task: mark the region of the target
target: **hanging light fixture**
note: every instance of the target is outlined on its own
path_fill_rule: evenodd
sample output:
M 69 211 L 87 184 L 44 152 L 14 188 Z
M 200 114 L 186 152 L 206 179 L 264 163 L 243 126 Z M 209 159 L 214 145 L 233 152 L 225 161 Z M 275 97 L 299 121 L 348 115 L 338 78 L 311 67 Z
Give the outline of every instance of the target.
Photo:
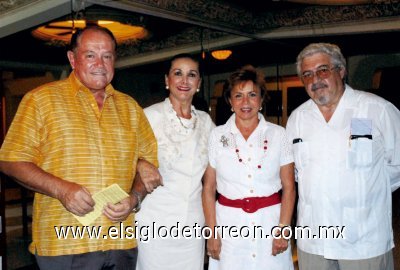
M 117 21 L 101 20 L 94 22 L 89 22 L 85 20 L 66 20 L 64 21 L 59 21 L 48 23 L 47 25 L 41 26 L 32 31 L 32 35 L 37 38 L 45 41 L 51 44 L 63 43 L 68 44 L 75 29 L 83 28 L 90 24 L 96 24 L 103 27 L 108 28 L 112 32 L 116 39 L 118 44 L 126 43 L 132 40 L 145 39 L 148 35 L 148 31 L 144 27 L 125 24 Z
M 216 51 L 212 51 L 211 54 L 215 59 L 220 60 L 225 60 L 231 56 L 232 52 L 231 50 L 214 50 Z
M 116 39 L 118 44 L 129 43 L 148 38 L 150 35 L 148 31 L 144 26 L 144 20 L 143 16 L 136 16 L 131 13 L 124 12 L 117 10 L 100 8 L 89 8 L 83 11 L 78 11 L 79 16 L 74 16 L 74 14 L 60 21 L 54 21 L 42 26 L 40 26 L 31 32 L 34 37 L 45 41 L 48 45 L 64 46 L 69 44 L 72 34 L 78 29 L 82 29 L 89 25 L 98 25 L 107 28 L 112 32 Z

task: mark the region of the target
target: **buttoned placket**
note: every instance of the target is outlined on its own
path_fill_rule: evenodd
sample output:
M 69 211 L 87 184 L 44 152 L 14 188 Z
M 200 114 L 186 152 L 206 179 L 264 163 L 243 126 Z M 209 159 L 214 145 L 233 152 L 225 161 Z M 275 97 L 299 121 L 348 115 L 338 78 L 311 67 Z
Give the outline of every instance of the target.
M 86 113 L 88 118 L 87 124 L 88 122 L 87 128 L 90 129 L 90 133 L 96 137 L 92 137 L 96 142 L 97 153 L 98 155 L 95 159 L 102 162 L 97 162 L 98 166 L 97 173 L 98 174 L 96 178 L 101 182 L 101 186 L 105 186 L 104 180 L 104 176 L 106 172 L 107 162 L 104 158 L 104 147 L 108 144 L 107 139 L 102 131 L 102 113 L 108 109 L 106 109 L 109 104 L 108 100 L 110 95 L 105 94 L 105 96 L 102 109 L 100 110 L 95 99 L 93 95 L 87 91 L 81 90 L 78 94 L 82 100 L 83 104 L 85 104 L 90 107 L 85 111 L 93 113 Z M 100 218 L 102 223 L 106 222 L 107 217 L 101 214 Z M 106 242 L 106 239 L 102 239 L 103 242 Z

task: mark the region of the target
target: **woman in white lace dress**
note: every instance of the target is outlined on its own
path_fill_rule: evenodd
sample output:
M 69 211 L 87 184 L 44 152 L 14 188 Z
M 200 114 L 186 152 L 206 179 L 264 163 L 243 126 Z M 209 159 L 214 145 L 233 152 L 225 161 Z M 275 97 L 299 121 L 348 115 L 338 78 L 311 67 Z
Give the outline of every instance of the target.
M 283 127 L 267 122 L 259 112 L 266 93 L 265 82 L 262 75 L 253 66 L 246 66 L 231 75 L 224 93 L 234 113 L 225 125 L 219 126 L 211 132 L 209 146 L 209 164 L 204 178 L 203 201 L 206 223 L 209 227 L 226 226 L 213 235 L 207 242 L 207 252 L 210 257 L 209 270 L 239 270 L 246 269 L 257 270 L 262 269 L 285 270 L 293 270 L 293 265 L 289 242 L 286 228 L 281 236 L 279 227 L 290 226 L 295 198 L 293 156 Z M 220 195 L 216 203 L 216 190 Z M 271 233 L 280 238 L 272 239 Z M 271 231 L 276 225 L 276 231 Z
M 207 150 L 209 134 L 214 125 L 209 115 L 205 112 L 197 110 L 192 104 L 193 96 L 199 91 L 201 79 L 198 61 L 190 55 L 186 54 L 174 56 L 170 61 L 170 66 L 165 77 L 166 88 L 169 92 L 169 96 L 162 102 L 153 105 L 145 109 L 145 113 L 154 131 L 158 144 L 159 170 L 163 179 L 163 184 L 146 197 L 137 216 L 139 230 L 142 234 L 142 241 L 139 240 L 138 270 L 158 270 L 162 269 L 181 270 L 203 270 L 204 250 L 204 240 L 195 238 L 195 229 L 204 226 L 204 217 L 201 196 L 203 175 L 208 163 L 208 155 Z M 181 235 L 184 227 L 194 235 Z M 172 228 L 172 235 L 162 239 L 167 230 L 169 235 Z

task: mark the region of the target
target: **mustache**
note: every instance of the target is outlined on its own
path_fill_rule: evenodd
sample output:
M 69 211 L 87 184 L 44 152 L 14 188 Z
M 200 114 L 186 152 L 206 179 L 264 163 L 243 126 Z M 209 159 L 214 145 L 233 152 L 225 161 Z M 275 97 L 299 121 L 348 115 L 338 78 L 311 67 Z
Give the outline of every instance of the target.
M 313 83 L 311 89 L 313 92 L 321 88 L 325 88 L 328 87 L 325 83 L 321 82 L 318 82 L 314 84 Z

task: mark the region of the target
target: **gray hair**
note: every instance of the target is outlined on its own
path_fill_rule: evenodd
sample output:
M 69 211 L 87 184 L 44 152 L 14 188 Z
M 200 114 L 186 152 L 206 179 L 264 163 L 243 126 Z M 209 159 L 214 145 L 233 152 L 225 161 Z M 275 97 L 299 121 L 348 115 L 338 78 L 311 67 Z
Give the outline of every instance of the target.
M 305 58 L 313 55 L 318 53 L 322 53 L 327 55 L 330 56 L 331 60 L 333 66 L 343 68 L 346 72 L 346 61 L 344 57 L 341 52 L 340 48 L 337 45 L 328 43 L 311 43 L 302 50 L 297 57 L 296 67 L 297 69 L 297 73 L 300 77 L 301 75 L 301 65 L 304 59 Z

